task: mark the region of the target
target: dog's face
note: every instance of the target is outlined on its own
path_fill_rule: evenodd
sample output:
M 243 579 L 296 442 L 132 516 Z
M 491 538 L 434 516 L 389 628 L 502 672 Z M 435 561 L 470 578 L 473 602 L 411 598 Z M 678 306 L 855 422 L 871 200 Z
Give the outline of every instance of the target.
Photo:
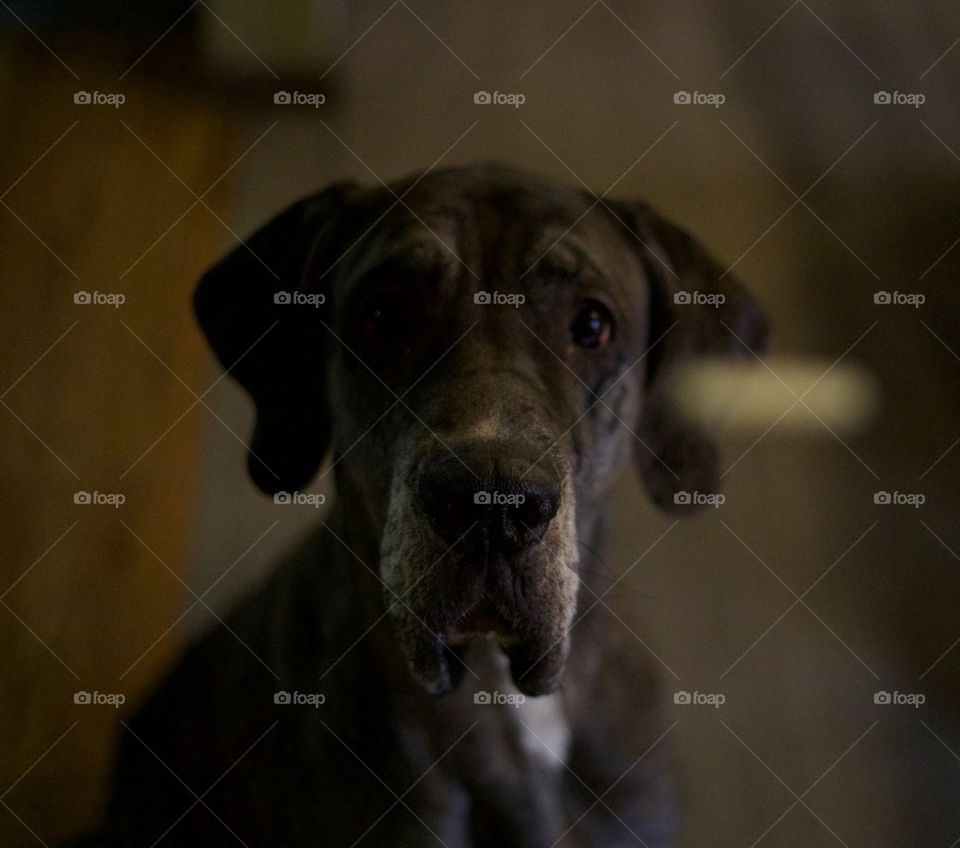
M 577 597 L 578 538 L 593 524 L 601 498 L 632 454 L 656 503 L 674 510 L 674 493 L 715 486 L 713 445 L 673 416 L 663 390 L 671 367 L 688 355 L 733 355 L 762 347 L 765 323 L 753 301 L 686 236 L 639 204 L 597 204 L 587 193 L 551 187 L 511 169 L 489 166 L 448 170 L 374 191 L 338 185 L 287 210 L 207 274 L 197 292 L 199 318 L 222 362 L 252 394 L 259 415 L 249 458 L 253 479 L 266 491 L 294 490 L 310 481 L 331 444 L 341 497 L 378 535 L 385 602 L 396 620 L 399 640 L 415 678 L 433 693 L 455 688 L 463 669 L 459 653 L 470 637 L 493 638 L 509 656 L 514 683 L 527 694 L 550 692 L 561 679 Z M 683 291 L 725 295 L 723 304 L 683 303 Z

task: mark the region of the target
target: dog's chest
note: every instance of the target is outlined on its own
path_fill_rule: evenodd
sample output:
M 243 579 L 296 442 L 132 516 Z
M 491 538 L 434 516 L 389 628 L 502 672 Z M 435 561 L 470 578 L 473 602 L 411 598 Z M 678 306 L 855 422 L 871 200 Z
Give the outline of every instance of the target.
M 566 761 L 570 745 L 570 728 L 560 695 L 555 694 L 538 698 L 528 699 L 517 707 L 514 716 L 518 737 L 524 749 L 532 759 L 551 768 L 561 768 Z
M 499 748 L 521 770 L 528 764 L 560 770 L 568 757 L 571 740 L 571 729 L 562 694 L 558 693 L 537 697 L 526 696 L 515 687 L 511 678 L 507 658 L 491 646 L 484 645 L 471 655 L 476 658 L 474 667 L 479 679 L 474 686 L 467 685 L 467 694 L 472 702 L 468 705 L 476 721 L 479 732 L 487 738 L 492 747 Z

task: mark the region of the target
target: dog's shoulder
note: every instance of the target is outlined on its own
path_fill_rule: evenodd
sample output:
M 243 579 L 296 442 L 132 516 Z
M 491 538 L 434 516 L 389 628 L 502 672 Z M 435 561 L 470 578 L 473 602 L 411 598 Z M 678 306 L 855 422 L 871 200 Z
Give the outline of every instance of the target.
M 210 788 L 244 794 L 243 787 L 260 786 L 260 797 L 234 797 L 230 805 L 242 808 L 244 819 L 255 819 L 255 810 L 277 800 L 263 789 L 271 786 L 280 794 L 289 776 L 284 771 L 293 747 L 304 742 L 294 726 L 286 699 L 298 682 L 310 676 L 304 664 L 326 654 L 323 629 L 316 624 L 323 616 L 323 593 L 311 590 L 309 575 L 322 569 L 326 546 L 314 535 L 281 562 L 273 574 L 225 617 L 214 621 L 206 633 L 189 647 L 124 728 L 114 781 L 114 794 L 109 815 L 111 832 L 160 832 Z M 186 827 L 180 822 L 176 832 L 190 832 L 194 826 L 203 830 L 205 818 L 217 821 L 199 805 Z M 264 808 L 264 820 L 271 820 Z

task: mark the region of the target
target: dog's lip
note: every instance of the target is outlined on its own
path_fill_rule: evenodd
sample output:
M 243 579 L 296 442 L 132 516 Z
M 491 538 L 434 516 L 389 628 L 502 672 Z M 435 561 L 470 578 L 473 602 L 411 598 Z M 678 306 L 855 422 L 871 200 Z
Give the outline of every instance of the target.
M 561 679 L 569 645 L 569 632 L 528 631 L 523 621 L 500 610 L 490 598 L 486 597 L 458 617 L 450 627 L 434 631 L 428 639 L 422 631 L 422 621 L 414 616 L 406 632 L 404 647 L 412 674 L 419 684 L 434 695 L 441 695 L 457 690 L 468 667 L 467 660 L 470 643 L 474 640 L 488 638 L 509 658 L 511 675 L 516 686 L 523 694 L 531 696 L 547 694 L 555 690 Z
M 462 615 L 448 630 L 445 641 L 450 646 L 461 645 L 469 639 L 478 636 L 496 640 L 504 647 L 517 639 L 515 629 L 503 614 L 487 599 L 483 599 L 479 603 Z

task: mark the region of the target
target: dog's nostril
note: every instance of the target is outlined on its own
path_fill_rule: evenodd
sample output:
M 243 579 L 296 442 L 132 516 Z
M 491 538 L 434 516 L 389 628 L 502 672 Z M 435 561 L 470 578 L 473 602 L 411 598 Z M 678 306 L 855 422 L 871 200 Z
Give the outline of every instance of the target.
M 491 533 L 491 544 L 503 552 L 518 551 L 540 542 L 559 508 L 559 493 L 528 489 L 515 493 L 519 496 L 514 504 L 505 507 L 499 516 L 500 521 L 492 525 L 499 527 L 499 534 Z
M 469 530 L 476 520 L 472 495 L 472 487 L 446 470 L 426 472 L 421 476 L 418 487 L 418 494 L 425 513 L 434 529 L 441 537 L 452 543 Z
M 521 524 L 529 528 L 534 529 L 552 520 L 555 516 L 559 508 L 559 495 L 552 493 L 537 493 L 531 492 L 526 494 L 524 500 L 516 506 L 516 520 Z
M 559 492 L 545 485 L 501 478 L 486 482 L 448 466 L 423 473 L 419 482 L 417 494 L 435 532 L 451 546 L 465 536 L 497 553 L 508 554 L 518 552 L 540 541 L 561 506 Z

